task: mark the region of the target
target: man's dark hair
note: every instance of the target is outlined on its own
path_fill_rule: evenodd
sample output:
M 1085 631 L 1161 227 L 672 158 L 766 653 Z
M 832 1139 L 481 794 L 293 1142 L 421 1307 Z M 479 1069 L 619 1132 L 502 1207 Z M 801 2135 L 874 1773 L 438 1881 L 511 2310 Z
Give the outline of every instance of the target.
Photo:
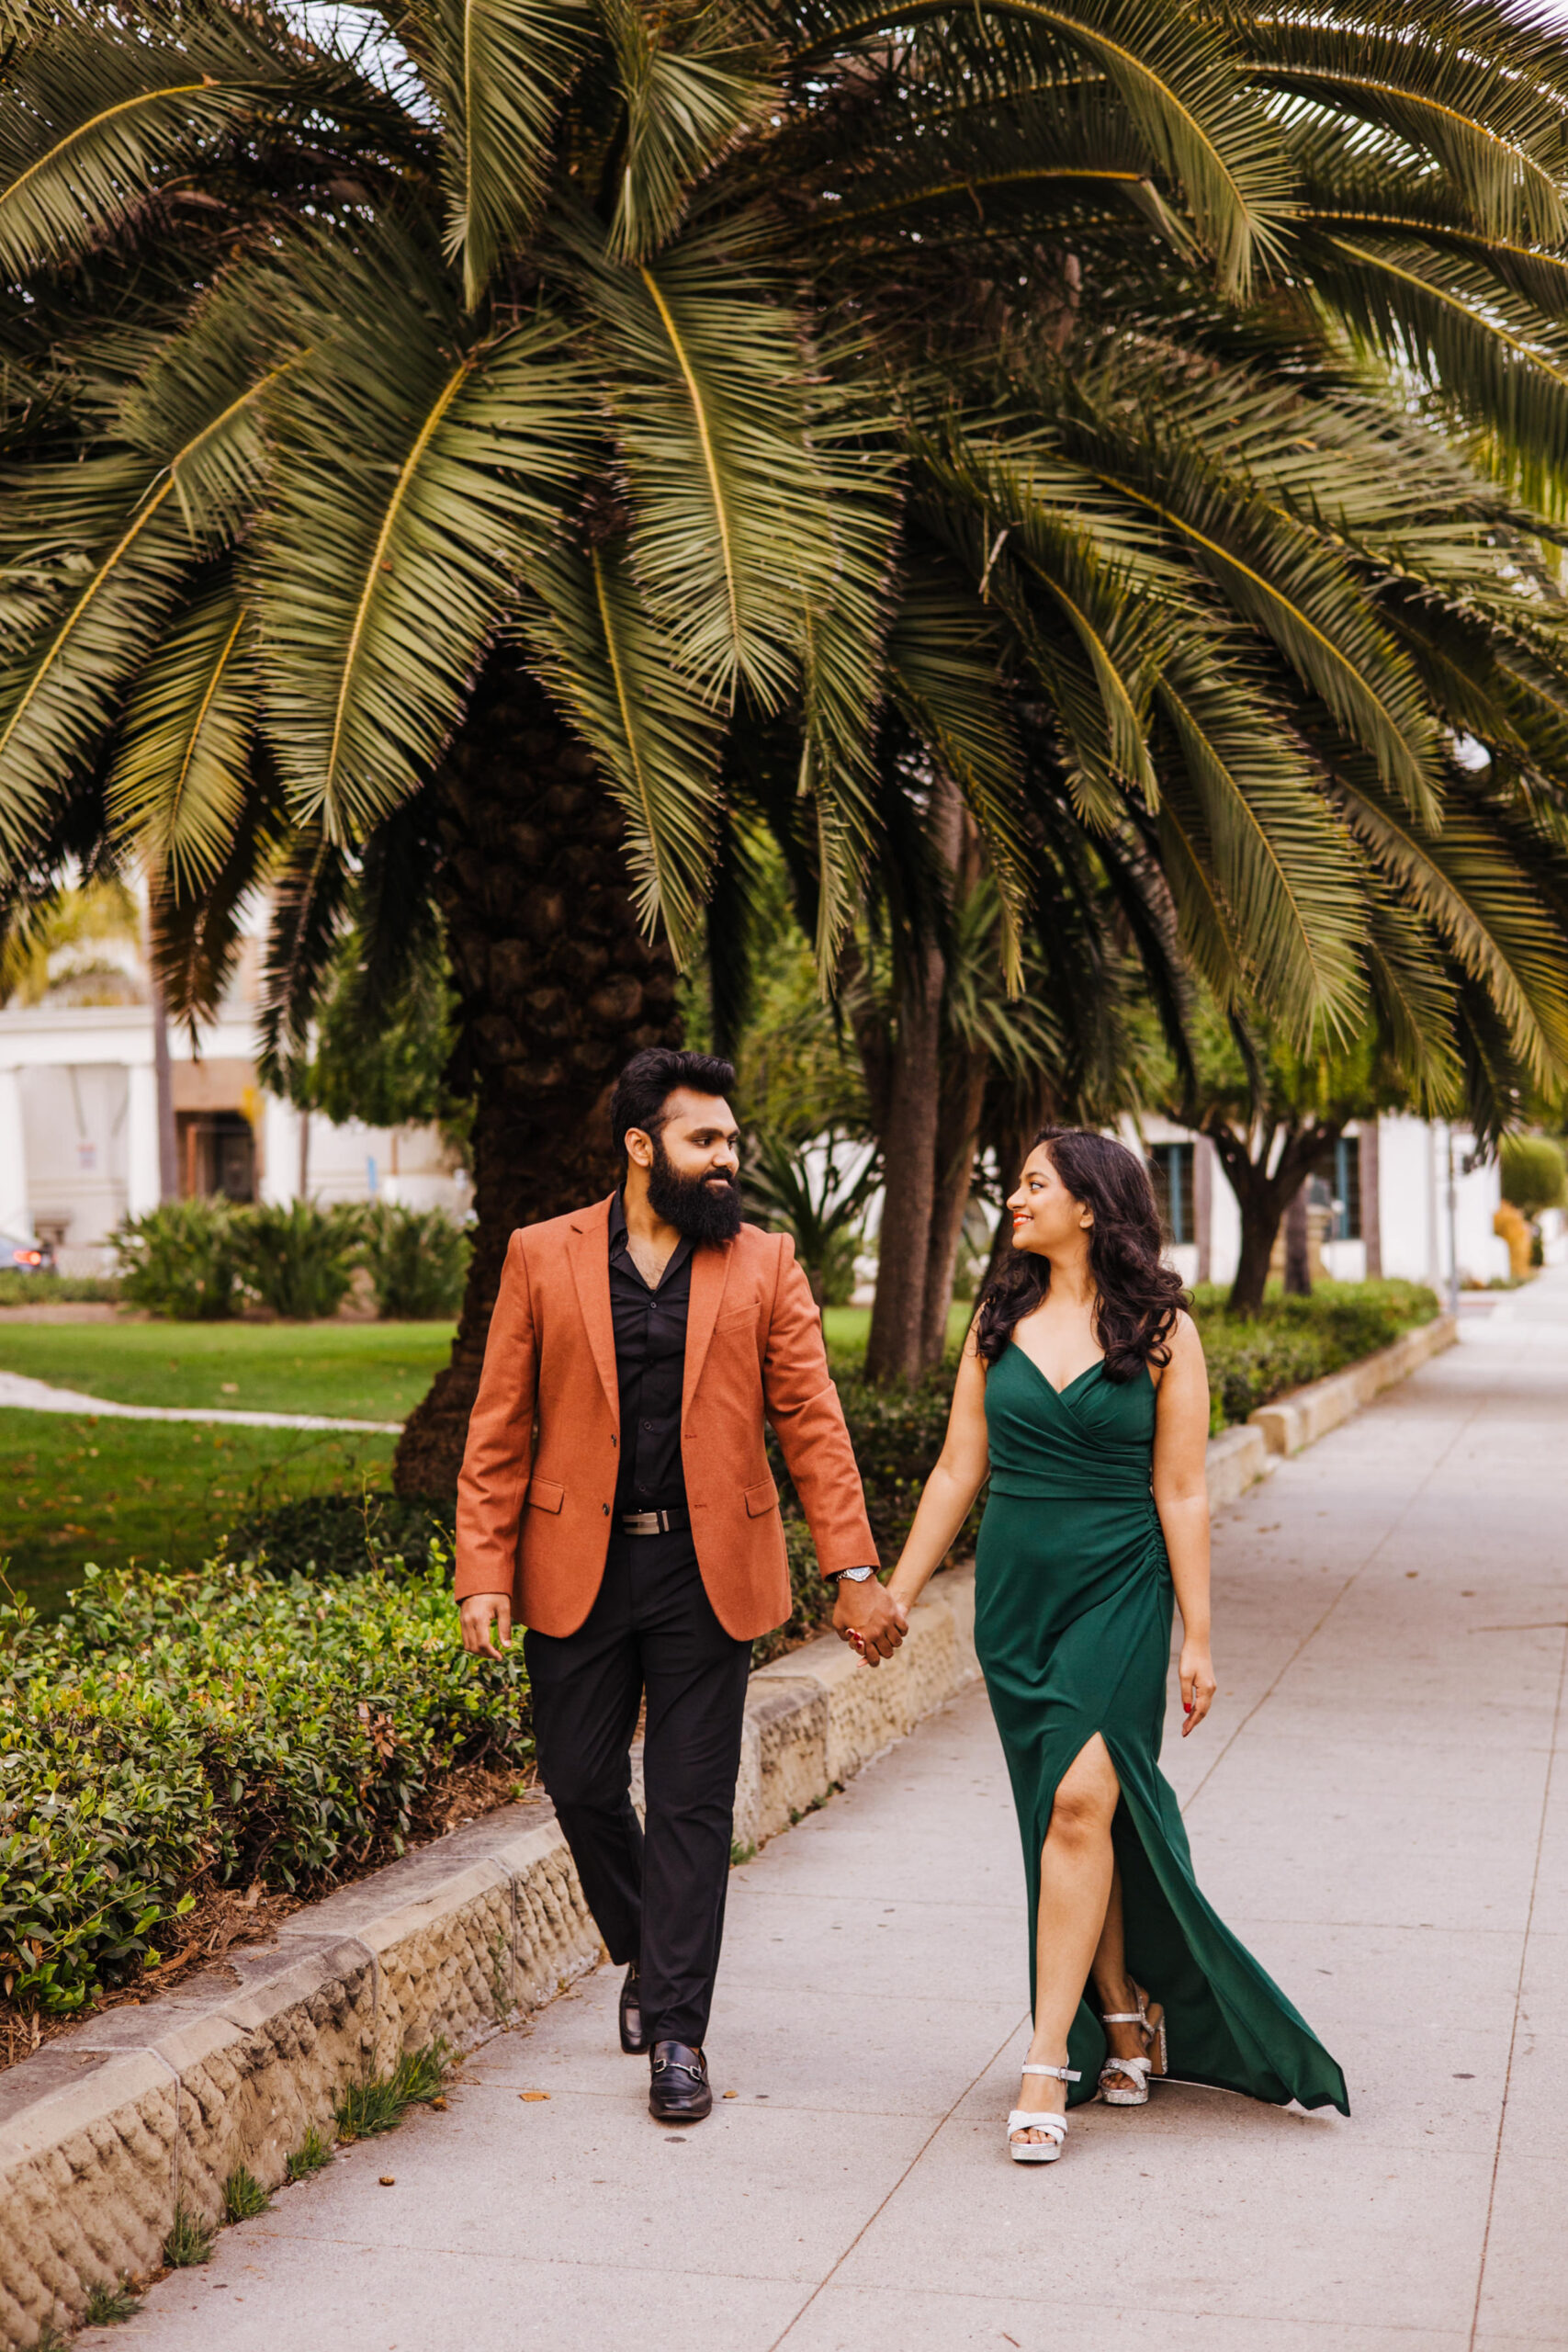
M 637 1128 L 657 1136 L 665 1121 L 665 1103 L 672 1091 L 684 1088 L 700 1094 L 719 1097 L 731 1093 L 737 1078 L 733 1064 L 722 1057 L 682 1049 L 649 1048 L 637 1054 L 620 1075 L 612 1098 L 610 1112 L 613 1144 L 625 1164 L 626 1130 Z

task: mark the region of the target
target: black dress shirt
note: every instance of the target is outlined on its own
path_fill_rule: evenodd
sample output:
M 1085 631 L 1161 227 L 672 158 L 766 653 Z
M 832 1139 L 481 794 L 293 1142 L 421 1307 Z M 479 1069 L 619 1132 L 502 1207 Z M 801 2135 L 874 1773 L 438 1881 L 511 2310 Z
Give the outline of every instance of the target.
M 622 1196 L 615 1193 L 609 1218 L 609 1272 L 619 1398 L 621 1435 L 615 1514 L 685 1506 L 686 1498 L 681 1448 L 681 1423 L 693 1243 L 682 1238 L 668 1262 L 657 1290 L 649 1288 L 630 1254 Z

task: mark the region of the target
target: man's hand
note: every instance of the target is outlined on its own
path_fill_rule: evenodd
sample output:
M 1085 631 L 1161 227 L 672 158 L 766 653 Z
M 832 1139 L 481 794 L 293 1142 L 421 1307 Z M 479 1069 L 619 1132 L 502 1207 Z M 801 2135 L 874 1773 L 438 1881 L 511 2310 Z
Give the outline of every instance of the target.
M 872 1668 L 885 1657 L 890 1657 L 902 1642 L 908 1627 L 908 1611 L 902 1603 L 894 1600 L 874 1577 L 859 1582 L 839 1579 L 832 1623 L 840 1639 L 853 1645 Z
M 467 1597 L 460 1604 L 460 1620 L 464 1647 L 469 1654 L 501 1659 L 511 1642 L 511 1593 L 482 1593 Z

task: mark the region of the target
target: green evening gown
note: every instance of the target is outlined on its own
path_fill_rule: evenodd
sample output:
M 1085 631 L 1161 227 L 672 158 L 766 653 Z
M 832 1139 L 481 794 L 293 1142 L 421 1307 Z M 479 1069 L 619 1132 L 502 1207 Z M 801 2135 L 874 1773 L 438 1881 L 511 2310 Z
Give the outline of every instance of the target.
M 1213 1911 L 1198 1888 L 1176 1796 L 1158 1768 L 1175 1600 L 1164 1539 L 1150 1487 L 1156 1393 L 1144 1374 L 1117 1384 L 1097 1363 L 1058 1393 L 1016 1340 L 985 1376 L 991 1474 L 976 1561 L 976 1642 L 1011 1779 L 1026 1868 L 1032 2006 L 1041 1856 L 1058 1781 L 1097 1731 L 1103 1736 L 1122 1785 L 1112 1836 L 1122 1880 L 1127 1964 L 1134 1978 L 1166 2007 L 1170 2075 L 1276 2102 L 1349 2109 L 1342 2072 L 1288 2000 Z M 1092 2097 L 1108 2043 L 1088 2001 L 1080 2005 L 1069 2039 L 1069 2063 L 1084 2078 L 1070 2089 L 1074 2104 Z

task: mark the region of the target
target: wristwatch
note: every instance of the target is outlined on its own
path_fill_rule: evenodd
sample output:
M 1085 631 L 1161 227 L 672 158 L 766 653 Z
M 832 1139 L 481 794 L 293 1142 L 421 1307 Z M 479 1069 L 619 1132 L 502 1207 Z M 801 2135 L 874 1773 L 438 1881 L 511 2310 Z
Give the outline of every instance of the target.
M 876 1577 L 879 1572 L 875 1566 L 862 1566 L 828 1573 L 826 1580 L 835 1585 L 844 1581 L 859 1584 Z

